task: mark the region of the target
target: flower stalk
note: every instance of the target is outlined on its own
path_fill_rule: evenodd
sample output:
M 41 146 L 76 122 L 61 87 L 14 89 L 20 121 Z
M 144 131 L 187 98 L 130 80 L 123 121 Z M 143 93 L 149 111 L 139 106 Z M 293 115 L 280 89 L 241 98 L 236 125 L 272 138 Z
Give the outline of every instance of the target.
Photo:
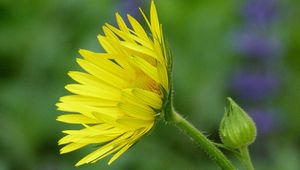
M 251 159 L 248 148 L 247 146 L 243 146 L 245 147 L 241 147 L 240 150 L 241 157 L 245 167 L 247 170 L 254 170 L 254 169 Z
M 171 102 L 169 103 L 170 107 L 168 107 L 168 103 L 166 108 L 168 108 L 165 113 L 165 117 L 167 122 L 174 124 L 180 129 L 184 131 L 186 135 L 192 138 L 217 164 L 224 170 L 233 170 L 237 169 L 234 166 L 222 152 L 215 146 L 213 142 L 208 139 L 207 137 L 188 121 L 184 118 L 177 112 L 175 110 L 172 106 Z

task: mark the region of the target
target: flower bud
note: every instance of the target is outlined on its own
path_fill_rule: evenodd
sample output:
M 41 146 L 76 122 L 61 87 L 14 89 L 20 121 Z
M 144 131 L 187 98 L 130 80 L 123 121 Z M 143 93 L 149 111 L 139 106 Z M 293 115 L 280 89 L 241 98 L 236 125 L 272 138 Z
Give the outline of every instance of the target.
M 247 146 L 253 143 L 256 137 L 256 128 L 255 124 L 249 115 L 241 108 L 230 98 L 228 98 L 229 102 L 229 108 L 225 109 L 225 113 L 220 125 L 219 134 L 220 132 L 220 137 L 224 145 L 228 147 L 237 149 L 238 148 L 245 146 Z

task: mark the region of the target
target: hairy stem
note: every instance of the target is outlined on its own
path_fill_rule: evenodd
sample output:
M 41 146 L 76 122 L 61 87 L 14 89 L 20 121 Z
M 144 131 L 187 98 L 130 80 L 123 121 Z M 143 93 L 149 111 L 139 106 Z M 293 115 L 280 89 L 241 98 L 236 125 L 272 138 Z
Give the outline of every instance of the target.
M 167 122 L 169 122 L 174 123 L 177 127 L 185 132 L 185 134 L 192 138 L 196 143 L 200 145 L 200 146 L 222 169 L 227 170 L 234 170 L 236 169 L 233 165 L 221 151 L 215 146 L 213 142 L 209 140 L 206 136 L 197 129 L 189 122 L 185 119 L 171 107 L 171 109 L 169 110 Z
M 245 166 L 247 170 L 254 170 L 254 169 L 251 159 L 248 148 L 249 147 L 245 146 L 241 148 L 240 149 L 241 157 Z

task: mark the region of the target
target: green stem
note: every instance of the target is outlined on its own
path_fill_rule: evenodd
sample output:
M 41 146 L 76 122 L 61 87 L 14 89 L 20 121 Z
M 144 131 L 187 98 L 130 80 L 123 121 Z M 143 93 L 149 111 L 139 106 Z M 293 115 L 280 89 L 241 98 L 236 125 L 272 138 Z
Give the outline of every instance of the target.
M 248 148 L 249 147 L 245 146 L 240 148 L 241 157 L 245 166 L 247 170 L 254 170 L 254 169 L 251 159 Z
M 194 139 L 196 143 L 200 145 L 203 150 L 214 160 L 215 160 L 222 169 L 227 170 L 234 170 L 236 169 L 233 165 L 219 149 L 214 145 L 212 141 L 211 141 L 202 133 L 197 129 L 189 122 L 185 119 L 179 114 L 171 107 L 170 111 L 169 109 L 168 117 L 167 121 L 175 124 L 178 128 L 183 130 L 187 135 Z

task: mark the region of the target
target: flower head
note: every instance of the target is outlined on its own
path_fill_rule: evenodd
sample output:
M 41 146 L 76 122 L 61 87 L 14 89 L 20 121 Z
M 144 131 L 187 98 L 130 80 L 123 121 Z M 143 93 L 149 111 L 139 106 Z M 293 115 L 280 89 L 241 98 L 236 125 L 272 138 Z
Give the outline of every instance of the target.
M 86 72 L 79 72 L 75 71 L 69 72 L 69 76 L 79 83 L 67 85 L 65 88 L 73 94 L 68 96 L 61 97 L 60 101 L 57 105 L 59 110 L 73 113 L 59 116 L 56 120 L 67 123 L 83 125 L 81 130 L 67 130 L 62 132 L 67 135 L 59 141 L 59 145 L 66 145 L 59 151 L 62 153 L 67 153 L 92 144 L 101 145 L 98 149 L 88 155 L 79 161 L 76 166 L 89 163 L 93 163 L 109 155 L 114 154 L 108 163 L 109 165 L 133 145 L 144 135 L 151 130 L 155 122 L 156 117 L 160 114 L 162 110 L 170 89 L 169 79 L 170 59 L 165 47 L 161 24 L 159 22 L 155 5 L 152 0 L 150 12 L 150 21 L 146 18 L 145 14 L 141 11 L 151 32 L 151 36 L 149 36 L 137 20 L 129 15 L 127 15 L 131 27 L 127 26 L 121 16 L 117 12 L 116 17 L 118 28 L 108 24 L 103 25 L 104 35 L 98 35 L 99 42 L 106 52 L 104 53 L 97 53 L 86 50 L 78 51 L 84 59 L 77 59 L 78 63 Z

